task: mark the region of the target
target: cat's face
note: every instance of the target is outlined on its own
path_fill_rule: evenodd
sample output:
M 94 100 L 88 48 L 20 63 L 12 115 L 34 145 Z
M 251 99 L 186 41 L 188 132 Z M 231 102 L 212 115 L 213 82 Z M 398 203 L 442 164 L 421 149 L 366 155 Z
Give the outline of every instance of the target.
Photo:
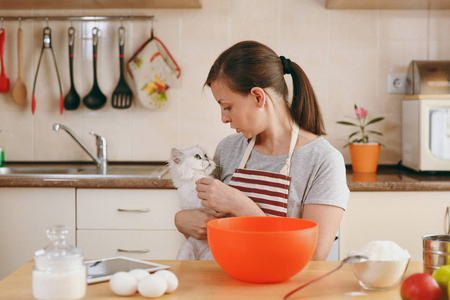
M 171 158 L 169 161 L 169 167 L 171 170 L 173 176 L 178 176 L 183 179 L 188 179 L 193 177 L 195 173 L 203 172 L 205 176 L 210 175 L 216 166 L 213 160 L 208 157 L 204 150 L 197 146 L 196 146 L 181 150 L 174 148 L 172 149 Z

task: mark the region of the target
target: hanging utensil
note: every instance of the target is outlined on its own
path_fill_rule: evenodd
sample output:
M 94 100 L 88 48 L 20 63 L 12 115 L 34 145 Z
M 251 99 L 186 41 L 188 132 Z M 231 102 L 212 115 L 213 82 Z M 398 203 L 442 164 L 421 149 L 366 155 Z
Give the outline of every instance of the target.
M 72 26 L 68 29 L 69 43 L 69 56 L 70 78 L 70 85 L 71 83 L 70 89 L 67 95 L 65 96 L 64 101 L 64 108 L 68 110 L 73 110 L 77 109 L 80 103 L 80 97 L 76 90 L 74 86 L 73 75 L 73 58 L 74 38 L 75 30 Z
M 125 80 L 123 69 L 124 61 L 124 52 L 125 32 L 125 28 L 121 25 L 118 30 L 119 38 L 119 50 L 120 72 L 120 78 L 116 88 L 113 93 L 111 103 L 114 108 L 128 108 L 131 106 L 133 95 L 131 90 L 127 84 Z
M 57 66 L 56 60 L 51 43 L 51 30 L 48 26 L 43 29 L 43 46 L 40 55 L 36 72 L 33 85 L 32 96 L 32 113 L 34 114 L 36 106 L 35 92 L 37 79 L 42 58 L 45 49 L 50 49 L 52 55 L 55 68 L 58 80 L 59 87 L 60 93 L 60 114 L 64 113 L 63 112 L 63 98 L 60 78 L 59 73 Z
M 23 40 L 22 35 L 22 30 L 19 26 L 17 37 L 18 57 L 18 76 L 16 81 L 12 88 L 12 95 L 13 99 L 18 105 L 23 106 L 26 104 L 27 96 L 27 88 L 24 81 L 22 76 L 23 62 L 23 49 L 22 44 Z
M 293 290 L 284 296 L 284 300 L 288 299 L 291 296 L 298 291 L 311 284 L 333 273 L 341 268 L 342 266 L 351 264 L 364 262 L 368 260 L 368 257 L 360 255 L 351 255 L 353 256 L 349 256 L 343 260 L 341 262 L 338 267 L 312 280 Z
M 0 30 L 0 56 L 1 64 L 0 83 L 0 93 L 6 93 L 8 92 L 10 87 L 9 83 L 9 79 L 7 77 L 5 73 L 4 62 L 3 57 L 4 53 L 5 35 L 5 30 L 3 26 Z
M 94 82 L 93 86 L 91 90 L 88 95 L 84 97 L 83 102 L 85 106 L 89 108 L 94 110 L 99 109 L 104 106 L 107 100 L 106 96 L 100 91 L 97 81 L 97 55 L 98 33 L 98 28 L 94 27 L 92 31 L 93 37 L 93 64 Z

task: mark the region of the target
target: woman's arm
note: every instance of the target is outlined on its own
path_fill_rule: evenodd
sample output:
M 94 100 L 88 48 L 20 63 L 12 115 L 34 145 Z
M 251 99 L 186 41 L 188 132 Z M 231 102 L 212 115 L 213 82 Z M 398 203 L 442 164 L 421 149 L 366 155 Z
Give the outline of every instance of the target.
M 318 239 L 316 249 L 314 254 L 311 260 L 326 260 L 335 238 L 337 232 L 339 228 L 342 217 L 343 217 L 344 211 L 342 208 L 334 206 L 329 205 L 313 204 L 308 204 L 304 206 L 303 215 L 303 219 L 307 219 L 315 222 L 319 224 Z
M 207 178 L 205 177 L 200 179 L 196 182 L 197 186 L 196 189 L 198 193 L 198 197 L 202 200 L 201 204 L 205 207 L 209 208 L 220 213 L 231 214 L 235 216 L 267 216 L 256 203 L 240 191 L 223 183 L 219 180 L 212 178 Z
M 185 235 L 186 239 L 191 236 L 199 240 L 203 240 L 207 238 L 207 228 L 206 224 L 211 220 L 217 219 L 216 217 L 205 209 L 193 209 L 191 210 L 182 210 L 176 213 L 174 221 L 178 231 Z

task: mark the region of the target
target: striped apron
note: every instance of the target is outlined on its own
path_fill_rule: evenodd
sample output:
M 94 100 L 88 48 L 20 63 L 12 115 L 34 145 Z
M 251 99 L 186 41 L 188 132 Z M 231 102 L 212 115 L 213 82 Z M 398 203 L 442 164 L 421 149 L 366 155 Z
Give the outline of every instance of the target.
M 255 144 L 255 137 L 252 138 L 245 151 L 242 159 L 238 168 L 235 172 L 230 180 L 229 185 L 239 190 L 254 201 L 268 216 L 274 216 L 287 217 L 287 205 L 291 178 L 290 173 L 291 158 L 297 142 L 299 129 L 297 124 L 295 123 L 292 129 L 289 152 L 286 164 L 279 173 L 244 169 Z

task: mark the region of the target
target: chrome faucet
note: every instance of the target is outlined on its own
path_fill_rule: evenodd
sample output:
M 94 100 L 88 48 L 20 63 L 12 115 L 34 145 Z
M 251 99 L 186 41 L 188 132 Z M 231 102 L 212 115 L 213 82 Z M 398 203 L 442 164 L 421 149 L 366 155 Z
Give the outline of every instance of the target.
M 75 134 L 71 129 L 64 125 L 57 123 L 53 124 L 53 130 L 58 131 L 61 129 L 65 130 L 80 146 L 84 149 L 86 153 L 92 157 L 96 163 L 98 168 L 101 172 L 105 174 L 107 169 L 107 142 L 105 138 L 91 131 L 90 134 L 95 136 L 96 138 L 97 152 L 97 156 L 93 154 L 79 138 Z

